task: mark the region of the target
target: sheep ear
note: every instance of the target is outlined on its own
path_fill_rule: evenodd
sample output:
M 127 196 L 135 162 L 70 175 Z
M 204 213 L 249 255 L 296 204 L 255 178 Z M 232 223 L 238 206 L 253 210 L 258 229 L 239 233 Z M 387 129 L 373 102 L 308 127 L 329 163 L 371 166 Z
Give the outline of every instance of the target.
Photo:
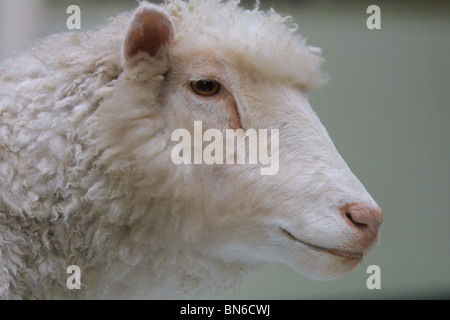
M 147 5 L 137 9 L 133 17 L 124 42 L 122 50 L 122 61 L 126 64 L 132 63 L 145 58 L 153 57 L 160 58 L 167 55 L 167 45 L 173 40 L 174 34 L 174 27 L 171 18 L 161 9 L 152 5 Z

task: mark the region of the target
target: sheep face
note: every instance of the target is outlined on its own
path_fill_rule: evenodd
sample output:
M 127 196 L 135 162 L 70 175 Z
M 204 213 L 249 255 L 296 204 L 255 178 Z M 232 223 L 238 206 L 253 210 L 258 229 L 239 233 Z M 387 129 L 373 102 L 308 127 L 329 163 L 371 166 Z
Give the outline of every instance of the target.
M 377 241 L 377 231 L 381 218 L 377 205 L 347 166 L 336 150 L 325 129 L 311 108 L 305 95 L 296 84 L 282 79 L 263 77 L 255 68 L 239 63 L 239 57 L 210 59 L 214 52 L 174 57 L 162 97 L 170 119 L 176 119 L 173 129 L 186 128 L 194 135 L 193 122 L 201 120 L 204 132 L 209 128 L 217 128 L 224 132 L 229 128 L 279 129 L 279 171 L 273 175 L 261 176 L 261 164 L 225 164 L 200 164 L 190 168 L 179 168 L 182 173 L 184 169 L 198 189 L 189 199 L 198 199 L 203 212 L 202 220 L 205 226 L 200 234 L 205 234 L 197 243 L 206 243 L 211 253 L 231 260 L 256 261 L 264 260 L 282 262 L 313 278 L 332 278 L 340 276 L 353 269 L 361 260 L 363 254 L 372 248 Z M 219 91 L 211 96 L 200 95 L 191 85 L 200 79 L 213 79 L 220 87 Z M 357 210 L 364 211 L 359 218 L 355 216 Z M 197 236 L 198 229 L 192 235 Z
M 168 142 L 171 133 L 180 128 L 187 130 L 194 137 L 194 121 L 201 121 L 203 131 L 213 128 L 225 133 L 227 129 L 279 129 L 279 167 L 274 175 L 261 175 L 262 164 L 226 164 L 226 159 L 220 164 L 170 164 L 178 177 L 172 191 L 179 195 L 177 211 L 179 215 L 179 240 L 196 248 L 204 255 L 227 262 L 250 265 L 266 261 L 281 262 L 313 279 L 331 279 L 340 277 L 352 270 L 377 243 L 379 226 L 382 218 L 380 209 L 337 152 L 328 134 L 309 104 L 305 90 L 315 86 L 310 64 L 298 70 L 289 70 L 269 48 L 278 46 L 278 42 L 264 43 L 266 50 L 259 56 L 252 55 L 256 50 L 251 42 L 244 46 L 237 40 L 231 44 L 219 36 L 214 40 L 193 39 L 192 31 L 183 31 L 181 22 L 173 21 L 170 15 L 153 6 L 144 6 L 135 16 L 135 20 L 143 15 L 157 12 L 155 25 L 164 29 L 156 46 L 128 37 L 143 48 L 128 51 L 124 50 L 124 69 L 131 69 L 141 60 L 149 59 L 149 64 L 164 65 L 158 73 L 164 76 L 158 98 L 166 123 L 165 131 Z M 315 52 L 302 50 L 303 63 L 317 64 L 318 58 Z M 171 140 L 168 144 L 166 161 L 171 163 L 170 152 L 177 143 Z M 151 27 L 152 33 L 158 34 L 158 27 Z M 202 149 L 209 144 L 202 141 Z

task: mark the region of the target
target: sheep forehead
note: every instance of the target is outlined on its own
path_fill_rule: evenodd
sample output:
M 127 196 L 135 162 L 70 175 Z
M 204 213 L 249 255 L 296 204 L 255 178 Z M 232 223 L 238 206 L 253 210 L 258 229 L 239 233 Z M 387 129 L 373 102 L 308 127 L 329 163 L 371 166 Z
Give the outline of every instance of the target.
M 282 17 L 273 11 L 265 12 L 255 10 L 246 10 L 238 6 L 238 1 L 223 2 L 216 0 L 211 1 L 199 0 L 192 0 L 188 2 L 175 0 L 168 3 L 167 8 L 174 22 L 176 30 L 176 50 L 181 53 L 192 52 L 208 52 L 214 49 L 214 55 L 231 56 L 237 57 L 245 64 L 259 69 L 264 76 L 269 76 L 287 78 L 295 82 L 300 83 L 307 89 L 313 89 L 317 88 L 326 81 L 326 76 L 320 69 L 323 59 L 309 49 L 304 40 L 296 32 L 296 26 L 290 23 L 290 17 Z

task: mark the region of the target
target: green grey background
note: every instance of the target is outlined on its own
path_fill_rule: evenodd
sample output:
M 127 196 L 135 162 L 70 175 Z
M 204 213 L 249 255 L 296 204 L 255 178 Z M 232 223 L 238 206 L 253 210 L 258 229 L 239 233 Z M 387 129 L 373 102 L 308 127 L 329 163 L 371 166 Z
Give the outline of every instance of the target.
M 308 37 L 308 43 L 322 48 L 326 62 L 323 69 L 331 75 L 329 84 L 310 94 L 310 102 L 327 128 L 340 153 L 383 210 L 384 216 L 380 245 L 350 274 L 343 279 L 325 282 L 309 280 L 283 265 L 268 264 L 257 272 L 246 275 L 241 286 L 220 296 L 204 298 L 237 299 L 387 299 L 450 298 L 450 191 L 450 122 L 449 88 L 450 72 L 449 62 L 450 42 L 450 1 L 277 1 L 261 0 L 261 9 L 274 8 L 284 15 L 292 15 L 302 34 Z M 81 7 L 81 28 L 85 30 L 105 22 L 107 17 L 135 7 L 137 1 L 63 0 L 0 0 L 0 58 L 9 55 L 16 49 L 24 48 L 30 39 L 66 30 L 66 7 L 72 3 Z M 376 3 L 381 9 L 381 30 L 370 30 L 366 27 L 367 7 Z M 367 267 L 374 264 L 381 268 L 381 290 L 370 290 L 366 287 Z M 252 6 L 252 2 L 243 1 L 243 5 Z

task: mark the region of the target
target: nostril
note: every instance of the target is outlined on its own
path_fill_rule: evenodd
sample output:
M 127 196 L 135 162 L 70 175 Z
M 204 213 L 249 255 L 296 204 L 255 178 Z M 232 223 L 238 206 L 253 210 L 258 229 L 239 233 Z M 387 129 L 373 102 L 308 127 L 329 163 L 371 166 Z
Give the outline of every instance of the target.
M 353 219 L 351 213 L 347 212 L 346 214 L 345 212 L 345 217 L 354 225 L 359 228 L 366 228 L 369 226 L 365 223 L 358 222 L 354 220 Z
M 341 212 L 342 216 L 350 226 L 357 229 L 361 233 L 366 237 L 371 236 L 377 233 L 379 227 L 382 221 L 382 212 L 378 209 L 373 209 L 364 204 L 354 203 L 345 206 L 341 208 Z

